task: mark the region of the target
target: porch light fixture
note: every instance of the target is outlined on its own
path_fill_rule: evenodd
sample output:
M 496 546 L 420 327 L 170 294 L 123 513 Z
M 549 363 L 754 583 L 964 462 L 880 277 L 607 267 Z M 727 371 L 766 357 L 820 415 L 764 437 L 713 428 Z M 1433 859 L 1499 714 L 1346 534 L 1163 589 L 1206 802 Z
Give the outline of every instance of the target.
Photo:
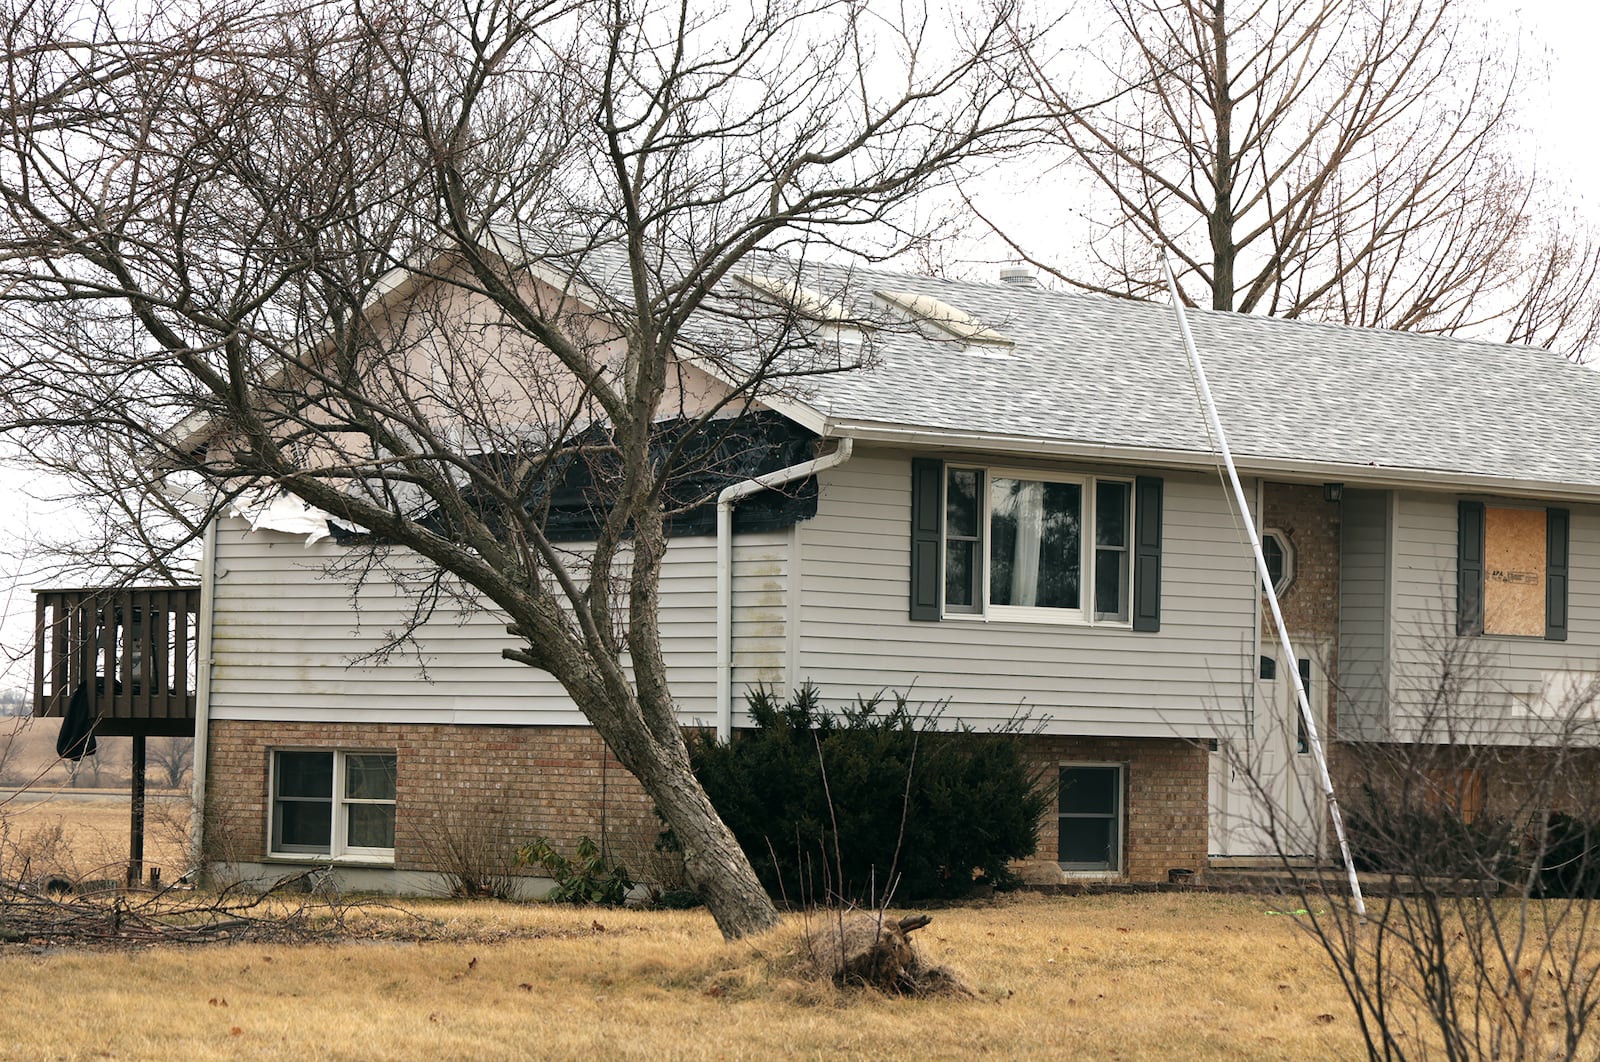
M 1333 503 L 1338 503 L 1342 500 L 1342 496 L 1344 487 L 1343 483 L 1334 482 L 1324 484 L 1324 497 L 1326 502 Z

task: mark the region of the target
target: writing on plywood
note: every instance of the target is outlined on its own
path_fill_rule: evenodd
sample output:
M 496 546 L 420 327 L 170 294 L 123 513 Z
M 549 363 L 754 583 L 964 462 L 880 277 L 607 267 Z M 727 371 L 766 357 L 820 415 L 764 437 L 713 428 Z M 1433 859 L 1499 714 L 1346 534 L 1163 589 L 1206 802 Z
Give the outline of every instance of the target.
M 1546 549 L 1547 543 L 1546 512 L 1541 509 L 1486 508 L 1485 512 L 1484 633 L 1489 634 L 1544 636 L 1546 621 L 1545 607 Z

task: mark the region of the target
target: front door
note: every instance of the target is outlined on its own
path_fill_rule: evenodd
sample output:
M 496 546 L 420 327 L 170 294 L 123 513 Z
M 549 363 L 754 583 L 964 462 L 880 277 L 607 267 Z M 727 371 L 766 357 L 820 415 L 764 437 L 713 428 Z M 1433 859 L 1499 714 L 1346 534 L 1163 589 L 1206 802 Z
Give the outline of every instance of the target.
M 1317 858 L 1322 850 L 1324 803 L 1310 741 L 1299 712 L 1292 680 L 1275 643 L 1263 643 L 1250 725 L 1240 739 L 1221 741 L 1211 758 L 1210 849 L 1215 856 Z M 1303 636 L 1292 637 L 1299 659 L 1297 663 L 1320 734 L 1324 734 L 1328 694 L 1327 643 Z

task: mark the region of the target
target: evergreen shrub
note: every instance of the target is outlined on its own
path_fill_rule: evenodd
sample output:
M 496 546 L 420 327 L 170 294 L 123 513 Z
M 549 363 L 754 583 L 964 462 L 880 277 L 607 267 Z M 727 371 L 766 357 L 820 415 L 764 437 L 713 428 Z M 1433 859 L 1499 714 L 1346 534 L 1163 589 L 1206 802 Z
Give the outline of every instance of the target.
M 1023 746 L 1025 720 L 1019 717 L 992 733 L 967 727 L 937 731 L 943 704 L 924 711 L 900 694 L 862 699 L 835 714 L 822 709 L 818 688 L 807 683 L 786 704 L 764 687 L 746 693 L 755 727 L 726 744 L 701 734 L 690 743 L 695 773 L 774 897 L 791 903 L 880 902 L 896 876 L 895 902 L 960 897 L 984 886 L 1003 888 L 1016 884 L 1007 864 L 1035 853 L 1038 827 L 1049 803 L 1039 769 L 1026 759 Z

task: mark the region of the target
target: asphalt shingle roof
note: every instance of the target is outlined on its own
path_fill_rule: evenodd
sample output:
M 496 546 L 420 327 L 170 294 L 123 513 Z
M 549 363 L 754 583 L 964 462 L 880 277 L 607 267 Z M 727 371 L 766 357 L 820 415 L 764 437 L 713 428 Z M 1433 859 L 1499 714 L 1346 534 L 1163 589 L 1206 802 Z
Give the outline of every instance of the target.
M 1188 317 L 1232 450 L 1239 461 L 1343 467 L 1357 480 L 1361 469 L 1422 474 L 1446 481 L 1496 479 L 1600 490 L 1600 374 L 1541 349 L 1471 340 L 1191 309 Z M 874 332 L 872 365 L 858 370 L 803 379 L 792 396 L 829 420 L 831 434 L 872 427 L 1015 439 L 1019 453 L 1042 443 L 1088 451 L 1106 447 L 1210 455 L 1213 449 L 1172 307 L 1013 283 L 957 281 L 809 263 L 801 280 L 865 317 L 896 317 L 872 292 L 884 289 L 932 295 L 1015 341 L 1013 346 L 965 345 L 931 328 L 893 327 Z M 622 261 L 613 249 L 587 253 L 581 271 L 589 282 L 626 301 Z M 793 278 L 792 260 L 751 261 L 750 270 Z M 687 335 L 729 339 L 724 326 L 704 320 Z
M 1600 374 L 1535 348 L 1191 309 L 1188 319 L 1236 458 L 1431 472 L 1600 487 Z M 890 286 L 931 294 L 976 316 L 1017 341 L 1005 354 L 899 331 L 881 334 L 874 367 L 809 381 L 803 401 L 834 420 L 1079 444 L 1209 453 L 1212 449 L 1172 307 L 1013 284 L 986 284 L 858 273 L 856 290 Z

